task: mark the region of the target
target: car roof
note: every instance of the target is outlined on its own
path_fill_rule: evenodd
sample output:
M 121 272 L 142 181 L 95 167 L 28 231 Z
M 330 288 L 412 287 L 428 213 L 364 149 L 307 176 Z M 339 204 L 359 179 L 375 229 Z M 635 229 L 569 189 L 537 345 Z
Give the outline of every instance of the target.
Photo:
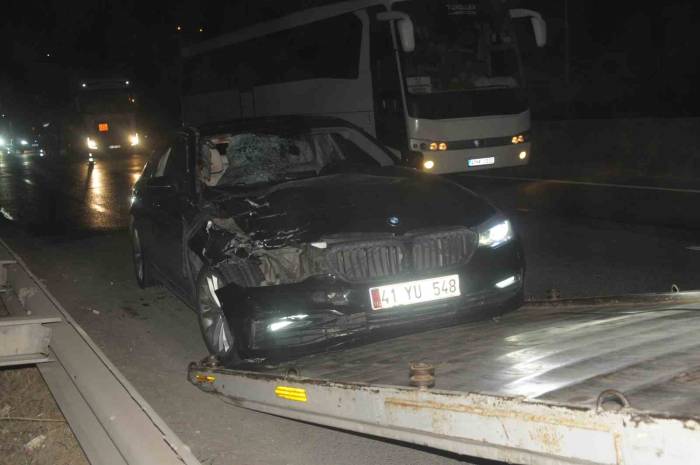
M 283 115 L 279 116 L 260 117 L 242 119 L 191 126 L 203 136 L 232 132 L 255 131 L 268 131 L 284 133 L 302 131 L 315 128 L 334 127 L 346 127 L 361 131 L 361 129 L 348 121 L 339 118 L 327 116 L 297 115 Z

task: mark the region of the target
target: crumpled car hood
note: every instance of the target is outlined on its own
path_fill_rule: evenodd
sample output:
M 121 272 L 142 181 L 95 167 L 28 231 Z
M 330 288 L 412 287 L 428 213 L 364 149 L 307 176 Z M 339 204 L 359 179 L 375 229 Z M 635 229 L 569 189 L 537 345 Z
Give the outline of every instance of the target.
M 485 200 L 474 193 L 454 183 L 433 175 L 427 175 L 400 168 L 390 167 L 377 169 L 367 173 L 344 173 L 287 182 L 273 186 L 262 194 L 258 192 L 254 198 L 229 200 L 219 203 L 222 209 L 232 215 L 240 227 L 247 233 L 257 235 L 273 234 L 280 231 L 301 228 L 301 239 L 315 240 L 326 235 L 356 233 L 390 233 L 401 234 L 411 230 L 444 226 L 476 226 L 496 213 L 496 209 Z

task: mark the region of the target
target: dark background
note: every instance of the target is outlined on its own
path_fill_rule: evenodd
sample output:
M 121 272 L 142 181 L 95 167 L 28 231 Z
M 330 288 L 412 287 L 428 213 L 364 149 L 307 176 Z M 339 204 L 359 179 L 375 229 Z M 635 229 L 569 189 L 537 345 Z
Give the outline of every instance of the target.
M 0 112 L 18 117 L 36 117 L 70 98 L 70 93 L 79 79 L 119 74 L 133 80 L 139 90 L 140 108 L 154 123 L 176 123 L 179 114 L 178 89 L 178 51 L 181 44 L 199 40 L 302 8 L 330 1 L 315 0 L 224 2 L 184 0 L 164 1 L 49 0 L 44 2 L 28 1 L 5 5 L 0 24 Z M 700 52 L 696 38 L 700 7 L 693 1 L 640 2 L 587 0 L 517 0 L 512 4 L 541 11 L 547 22 L 549 44 L 543 49 L 534 48 L 529 27 L 525 22 L 518 27 L 535 119 L 635 117 L 642 116 L 680 117 L 700 115 L 700 91 L 696 85 Z

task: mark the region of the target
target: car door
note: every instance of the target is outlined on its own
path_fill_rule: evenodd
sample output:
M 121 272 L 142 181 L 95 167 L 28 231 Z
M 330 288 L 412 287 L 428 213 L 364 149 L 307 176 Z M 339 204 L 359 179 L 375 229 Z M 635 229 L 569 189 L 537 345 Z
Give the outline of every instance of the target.
M 188 137 L 184 134 L 178 134 L 173 138 L 170 151 L 162 171 L 162 176 L 152 178 L 149 188 L 151 207 L 153 244 L 156 266 L 163 276 L 167 280 L 179 290 L 186 293 L 189 288 L 184 272 L 183 261 L 183 234 L 184 226 L 183 215 L 191 201 L 189 174 L 187 169 L 188 163 Z
M 157 258 L 153 250 L 155 241 L 153 235 L 154 222 L 153 214 L 154 216 L 153 208 L 154 200 L 153 196 L 157 190 L 154 186 L 163 180 L 164 173 L 164 169 L 171 150 L 170 145 L 156 148 L 147 163 L 139 179 L 134 186 L 131 201 L 132 203 L 130 211 L 133 221 L 132 227 L 138 231 L 138 235 L 141 247 L 151 263 L 156 265 Z

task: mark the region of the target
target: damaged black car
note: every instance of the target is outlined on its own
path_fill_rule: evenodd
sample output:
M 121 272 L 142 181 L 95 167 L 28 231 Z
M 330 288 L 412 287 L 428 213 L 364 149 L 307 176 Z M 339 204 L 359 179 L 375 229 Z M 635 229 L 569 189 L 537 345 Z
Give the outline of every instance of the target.
M 130 227 L 136 276 L 141 287 L 163 283 L 196 310 L 204 340 L 210 352 L 226 365 L 250 358 L 271 358 L 333 346 L 348 340 L 357 340 L 387 328 L 421 327 L 436 320 L 455 321 L 458 315 L 478 315 L 488 308 L 515 309 L 522 299 L 524 261 L 521 246 L 509 220 L 485 199 L 449 180 L 405 166 L 371 136 L 350 123 L 334 118 L 292 116 L 246 120 L 182 129 L 152 155 L 133 191 Z

